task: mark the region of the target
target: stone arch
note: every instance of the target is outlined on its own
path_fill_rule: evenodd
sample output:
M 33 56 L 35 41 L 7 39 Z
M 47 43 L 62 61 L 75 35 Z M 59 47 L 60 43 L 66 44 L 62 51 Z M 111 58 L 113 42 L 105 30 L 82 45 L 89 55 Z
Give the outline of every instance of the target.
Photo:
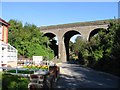
M 54 52 L 55 57 L 58 58 L 58 46 L 55 41 L 53 41 L 50 39 L 54 39 L 52 38 L 57 37 L 58 38 L 56 34 L 52 32 L 47 32 L 42 35 L 45 36 L 49 37 L 50 41 L 50 42 L 54 44 L 50 45 L 50 47 Z
M 56 36 L 57 38 L 57 35 L 53 32 L 46 32 L 42 35 L 45 36 L 49 36 L 47 37 L 52 38 Z
M 89 35 L 88 41 L 90 41 L 90 38 L 94 36 L 98 33 L 100 32 L 98 31 L 105 30 L 107 29 L 103 28 L 97 28 L 93 30 L 92 30 Z
M 65 32 L 62 38 L 64 38 L 64 42 L 66 54 L 66 57 L 65 55 L 67 62 L 69 59 L 69 42 L 71 37 L 77 34 L 78 34 L 82 35 L 81 34 L 79 31 L 75 30 L 70 30 L 66 32 Z

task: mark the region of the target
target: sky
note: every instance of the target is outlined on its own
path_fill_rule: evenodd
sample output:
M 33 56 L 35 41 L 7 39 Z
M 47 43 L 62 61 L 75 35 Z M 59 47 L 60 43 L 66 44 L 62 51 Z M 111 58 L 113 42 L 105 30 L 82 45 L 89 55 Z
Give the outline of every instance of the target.
M 11 19 L 19 20 L 23 22 L 24 23 L 29 22 L 27 23 L 34 24 L 39 27 L 42 26 L 54 25 L 61 24 L 71 23 L 78 22 L 94 21 L 96 20 L 113 19 L 114 17 L 118 17 L 118 3 L 116 2 L 1 2 L 0 4 L 2 7 L 2 12 L 1 16 L 4 20 L 9 21 Z

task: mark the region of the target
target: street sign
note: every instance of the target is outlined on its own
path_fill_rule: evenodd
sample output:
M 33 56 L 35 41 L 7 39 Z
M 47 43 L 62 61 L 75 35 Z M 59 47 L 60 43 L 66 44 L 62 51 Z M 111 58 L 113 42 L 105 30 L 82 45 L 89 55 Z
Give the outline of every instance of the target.
M 43 56 L 33 56 L 33 61 L 35 64 L 39 64 L 42 60 L 43 62 Z

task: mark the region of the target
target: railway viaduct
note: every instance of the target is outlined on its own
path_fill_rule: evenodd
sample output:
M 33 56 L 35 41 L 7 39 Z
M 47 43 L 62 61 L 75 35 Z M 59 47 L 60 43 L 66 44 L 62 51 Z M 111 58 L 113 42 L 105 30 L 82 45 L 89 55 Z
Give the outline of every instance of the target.
M 64 62 L 66 62 L 69 58 L 69 41 L 71 37 L 77 34 L 80 34 L 84 40 L 89 41 L 90 37 L 94 36 L 97 32 L 98 33 L 99 30 L 104 29 L 104 30 L 108 28 L 108 26 L 109 20 L 100 20 L 98 21 L 82 22 L 73 23 L 65 24 L 56 25 L 48 26 L 44 26 L 40 27 L 40 31 L 42 31 L 46 37 L 47 36 L 51 38 L 51 39 L 56 36 L 58 39 L 58 58 L 62 60 Z

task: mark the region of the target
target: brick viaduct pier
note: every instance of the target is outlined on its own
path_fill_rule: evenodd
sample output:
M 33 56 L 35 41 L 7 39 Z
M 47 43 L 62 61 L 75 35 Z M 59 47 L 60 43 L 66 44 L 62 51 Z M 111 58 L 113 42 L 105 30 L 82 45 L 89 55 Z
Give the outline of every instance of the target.
M 69 41 L 71 37 L 77 34 L 80 34 L 84 40 L 89 41 L 90 37 L 94 36 L 100 29 L 104 29 L 104 30 L 108 28 L 108 25 L 109 21 L 107 20 L 101 20 L 97 21 L 83 22 L 74 23 L 66 24 L 54 25 L 50 26 L 46 26 L 40 27 L 40 32 L 41 30 L 44 34 L 45 35 L 51 38 L 55 37 L 55 35 L 58 39 L 58 58 L 62 60 L 64 62 L 66 62 L 69 57 Z

